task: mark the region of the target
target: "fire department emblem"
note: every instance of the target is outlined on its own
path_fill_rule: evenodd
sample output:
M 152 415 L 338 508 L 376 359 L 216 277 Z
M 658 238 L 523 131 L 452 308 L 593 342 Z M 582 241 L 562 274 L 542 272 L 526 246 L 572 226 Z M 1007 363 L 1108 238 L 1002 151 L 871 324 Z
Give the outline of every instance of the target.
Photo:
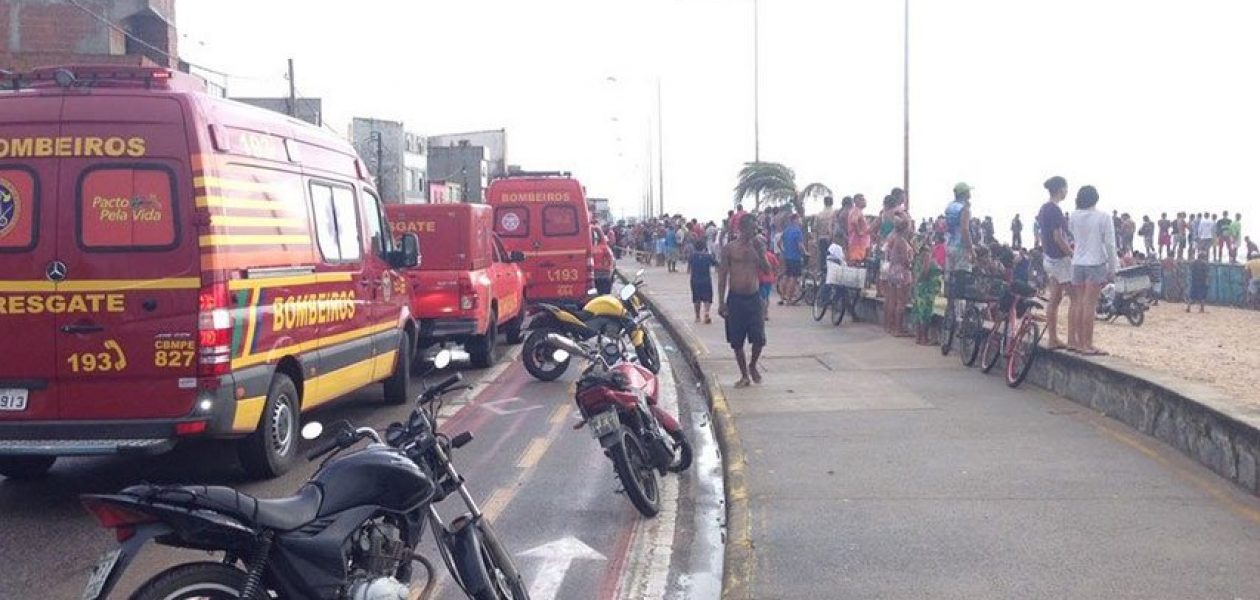
M 5 179 L 0 178 L 0 239 L 2 239 L 15 229 L 17 223 L 20 218 L 19 198 L 16 187 L 13 183 Z
M 501 219 L 501 226 L 504 232 L 514 232 L 521 226 L 521 219 L 515 212 L 506 212 Z

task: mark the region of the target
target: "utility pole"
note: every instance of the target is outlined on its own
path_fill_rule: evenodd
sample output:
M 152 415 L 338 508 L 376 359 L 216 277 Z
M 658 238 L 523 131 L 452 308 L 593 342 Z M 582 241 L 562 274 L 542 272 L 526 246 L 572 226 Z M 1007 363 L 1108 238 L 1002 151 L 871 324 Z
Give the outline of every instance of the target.
M 753 0 L 754 16 L 754 132 L 754 162 L 760 162 L 760 154 L 759 119 L 760 113 L 759 102 L 759 19 L 758 0 Z
M 904 0 L 904 7 L 903 92 L 903 116 L 904 120 L 903 159 L 903 189 L 905 193 L 905 205 L 907 210 L 909 209 L 910 189 L 910 112 L 909 79 L 910 19 L 910 0 Z
M 292 117 L 296 117 L 296 88 L 294 74 L 294 62 L 292 58 L 288 58 L 288 65 L 289 98 L 288 107 L 288 114 Z
M 659 191 L 658 195 L 659 207 L 659 211 L 662 216 L 665 214 L 665 202 L 664 179 L 663 157 L 664 153 L 663 138 L 663 120 L 661 80 L 658 75 L 657 82 L 657 143 L 658 147 L 657 158 L 657 168 L 659 184 Z

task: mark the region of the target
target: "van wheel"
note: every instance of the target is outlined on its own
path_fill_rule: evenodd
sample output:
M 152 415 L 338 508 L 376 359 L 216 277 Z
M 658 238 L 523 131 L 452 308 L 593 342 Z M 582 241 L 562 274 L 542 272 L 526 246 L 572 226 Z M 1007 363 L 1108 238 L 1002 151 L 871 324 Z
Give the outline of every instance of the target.
M 412 400 L 411 389 L 412 342 L 410 336 L 404 333 L 401 337 L 396 357 L 396 363 L 394 372 L 384 383 L 384 402 L 389 405 L 403 405 Z
M 472 365 L 476 368 L 488 368 L 494 365 L 497 342 L 497 312 L 491 311 L 489 319 L 489 325 L 485 334 L 475 337 L 468 345 L 468 349 L 471 356 Z
M 522 343 L 524 339 L 523 328 L 525 317 L 524 309 L 522 309 L 518 316 L 504 326 L 504 333 L 506 342 L 513 345 Z
M 285 473 L 293 466 L 297 453 L 300 418 L 297 389 L 288 375 L 278 373 L 274 377 L 270 387 L 258 429 L 240 442 L 239 455 L 242 465 L 249 476 L 255 479 L 270 479 Z
M 53 456 L 5 456 L 0 458 L 0 475 L 13 480 L 33 480 L 45 477 L 57 459 Z

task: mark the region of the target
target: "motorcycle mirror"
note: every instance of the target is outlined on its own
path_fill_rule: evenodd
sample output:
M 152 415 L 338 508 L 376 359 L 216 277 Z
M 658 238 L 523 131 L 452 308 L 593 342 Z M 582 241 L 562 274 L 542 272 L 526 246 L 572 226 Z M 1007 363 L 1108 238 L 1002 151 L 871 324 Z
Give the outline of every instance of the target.
M 553 360 L 558 363 L 562 363 L 566 361 L 570 358 L 570 354 L 566 350 L 560 349 L 555 349 L 552 355 Z
M 597 296 L 599 291 L 595 288 L 591 288 L 587 290 L 587 295 L 590 296 Z
M 451 350 L 443 349 L 436 354 L 433 359 L 433 364 L 436 369 L 444 369 L 451 364 L 452 356 Z
M 624 301 L 628 301 L 633 298 L 637 290 L 636 286 L 633 284 L 626 284 L 621 288 L 620 293 L 620 298 Z
M 321 423 L 317 421 L 311 421 L 304 425 L 301 430 L 301 435 L 304 440 L 313 440 L 319 438 L 323 432 L 323 427 Z

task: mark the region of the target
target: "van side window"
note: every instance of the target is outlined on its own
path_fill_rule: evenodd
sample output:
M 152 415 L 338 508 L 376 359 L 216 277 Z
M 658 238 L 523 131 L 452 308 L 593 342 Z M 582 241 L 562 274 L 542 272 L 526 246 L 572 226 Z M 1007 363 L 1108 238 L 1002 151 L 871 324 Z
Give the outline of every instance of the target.
M 383 232 L 390 231 L 379 198 L 375 193 L 364 189 L 364 213 L 372 250 L 378 257 L 384 258 L 390 252 L 394 250 L 394 240 L 392 235 L 383 235 Z
M 331 262 L 356 262 L 361 256 L 361 236 L 357 210 L 355 206 L 353 189 L 347 187 L 312 181 L 310 185 L 312 210 L 315 220 L 318 245 L 325 260 Z
M 80 175 L 78 184 L 77 231 L 79 243 L 87 250 L 108 251 L 163 250 L 176 247 L 178 239 L 178 219 L 174 178 L 168 169 L 158 166 L 135 165 L 126 167 L 108 166 L 87 169 Z
M 503 206 L 495 209 L 495 223 L 494 230 L 500 237 L 520 238 L 529 236 L 530 224 L 530 212 L 527 206 Z
M 579 230 L 577 210 L 573 206 L 567 205 L 553 205 L 544 207 L 542 216 L 543 220 L 543 233 L 547 236 L 567 236 L 577 234 Z
M 24 169 L 12 168 L 0 169 L 0 253 L 29 251 L 36 246 L 38 230 L 37 224 L 40 217 L 40 203 L 38 183 L 33 172 Z

